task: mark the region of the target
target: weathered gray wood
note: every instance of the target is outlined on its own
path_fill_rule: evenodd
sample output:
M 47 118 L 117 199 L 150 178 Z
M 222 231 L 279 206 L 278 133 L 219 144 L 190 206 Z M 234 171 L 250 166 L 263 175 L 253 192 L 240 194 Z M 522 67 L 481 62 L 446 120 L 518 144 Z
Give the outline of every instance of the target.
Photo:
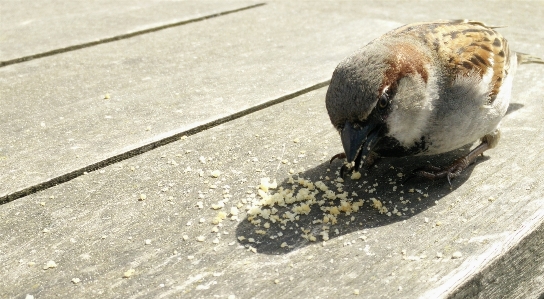
M 536 65 L 521 66 L 514 82 L 513 104 L 502 126 L 503 135 L 500 144 L 449 186 L 444 182 L 409 181 L 402 186 L 398 173 L 408 173 L 428 160 L 444 165 L 467 148 L 443 156 L 412 159 L 383 159 L 363 179 L 365 186 L 347 180 L 344 189 L 364 200 L 379 198 L 390 210 L 396 205 L 404 216 L 385 216 L 366 202 L 358 212 L 338 217 L 339 223 L 330 227 L 330 240 L 323 244 L 319 235 L 323 213 L 314 205 L 310 214 L 284 226 L 256 227 L 247 221 L 243 207 L 238 220 L 225 219 L 214 233 L 213 217 L 250 197 L 262 177 L 276 178 L 280 186 L 292 187 L 286 182 L 290 169 L 313 182 L 335 176 L 339 161 L 329 167 L 328 158 L 341 150 L 339 138 L 329 123 L 323 104 L 326 87 L 209 130 L 0 206 L 0 298 L 24 298 L 28 293 L 36 298 L 68 297 L 119 298 L 181 297 L 198 298 L 253 298 L 329 298 L 352 297 L 356 288 L 361 298 L 435 298 L 471 295 L 527 297 L 542 296 L 542 256 L 540 252 L 544 209 L 543 190 L 543 68 Z M 544 33 L 539 29 L 544 9 L 540 2 L 456 3 L 342 3 L 272 3 L 251 11 L 194 24 L 185 32 L 181 27 L 152 35 L 1 68 L 0 117 L 3 123 L 0 150 L 0 187 L 13 190 L 123 152 L 135 146 L 275 98 L 328 78 L 341 53 L 347 53 L 373 37 L 398 23 L 439 18 L 484 17 L 486 23 L 511 26 L 500 29 L 514 49 L 544 57 L 544 49 L 538 46 Z M 179 103 L 168 90 L 190 78 L 194 93 L 179 90 L 182 100 L 194 99 L 182 108 L 195 113 L 187 120 L 170 113 Z M 186 77 L 175 67 L 183 55 L 202 57 L 189 68 L 208 77 Z M 163 41 L 178 34 L 198 44 L 175 57 L 176 47 Z M 86 146 L 79 158 L 61 151 L 71 144 L 65 131 L 77 132 L 77 144 Z M 234 61 L 225 43 L 236 36 L 240 52 L 250 56 Z M 233 196 L 217 211 L 210 207 L 224 199 L 224 189 Z M 316 243 L 302 238 L 302 227 L 317 237 Z M 203 100 L 211 100 L 214 108 L 194 109 Z M 216 39 L 212 42 L 195 36 L 204 32 Z M 56 267 L 43 270 L 48 261 L 55 261 Z M 112 97 L 108 102 L 99 97 L 108 91 Z M 136 270 L 130 278 L 122 278 L 128 269 Z M 267 47 L 270 36 L 279 48 Z M 223 79 L 235 70 L 247 72 Z M 167 49 L 172 57 L 156 55 Z M 228 93 L 230 99 L 212 101 Z M 210 175 L 213 170 L 221 171 L 216 179 Z M 128 82 L 150 76 L 151 80 Z M 450 258 L 458 250 L 461 258 Z M 506 268 L 504 262 L 519 267 Z
M 16 1 L 3 1 L 1 5 L 0 32 L 0 62 L 15 60 L 21 58 L 109 38 L 197 18 L 256 4 L 257 2 L 249 0 L 243 1 L 173 1 L 163 0 L 141 1 L 80 1 L 50 0 L 40 1 L 18 0 Z
M 358 19 L 358 14 L 349 11 L 349 7 L 343 9 L 344 15 L 326 20 L 316 18 L 324 7 L 310 9 L 301 12 L 288 5 L 270 5 L 116 42 L 0 68 L 0 118 L 5 129 L 0 131 L 0 138 L 6 146 L 0 146 L 0 198 L 50 180 L 60 175 L 78 170 L 83 167 L 215 120 L 327 80 L 338 61 L 358 47 L 361 43 L 379 35 L 374 28 L 380 26 L 385 31 L 399 24 L 391 22 Z M 354 27 L 358 28 L 354 39 L 351 32 Z M 107 93 L 111 98 L 104 99 Z
M 544 244 L 544 225 L 541 221 L 540 224 L 536 229 L 532 227 L 525 227 L 530 230 L 533 229 L 523 240 L 516 240 L 514 247 L 491 264 L 484 270 L 471 278 L 468 282 L 456 291 L 450 298 L 542 298 L 544 295 L 544 256 L 543 252 Z M 538 221 L 533 221 L 536 223 L 530 223 L 538 226 Z
M 221 211 L 226 211 L 248 197 L 247 190 L 255 193 L 260 177 L 276 177 L 281 186 L 288 187 L 286 180 L 289 169 L 301 170 L 301 176 L 312 181 L 323 180 L 325 175 L 333 177 L 340 163 L 329 166 L 327 158 L 341 150 L 337 135 L 329 124 L 323 105 L 325 88 L 195 135 L 183 140 L 81 177 L 69 182 L 1 206 L 0 237 L 5 241 L 0 245 L 2 273 L 0 288 L 10 296 L 33 294 L 44 296 L 148 297 L 185 296 L 195 298 L 226 297 L 233 293 L 237 298 L 300 297 L 352 297 L 356 288 L 362 297 L 438 298 L 447 296 L 480 273 L 488 272 L 492 261 L 508 256 L 512 263 L 517 260 L 510 249 L 543 222 L 542 213 L 544 206 L 541 187 L 543 157 L 538 138 L 527 140 L 526 152 L 518 148 L 519 140 L 528 132 L 542 136 L 543 124 L 538 120 L 543 110 L 536 95 L 543 87 L 533 86 L 524 91 L 517 90 L 515 107 L 503 124 L 504 134 L 500 145 L 454 182 L 452 191 L 446 182 L 409 181 L 403 187 L 397 173 L 406 173 L 430 159 L 384 159 L 362 179 L 369 182 L 361 189 L 348 180 L 344 189 L 362 199 L 379 198 L 389 207 L 407 208 L 404 216 L 387 216 L 379 213 L 367 202 L 358 213 L 338 217 L 340 223 L 330 228 L 330 240 L 323 246 L 319 233 L 323 225 L 312 221 L 322 218 L 322 212 L 313 206 L 312 213 L 289 225 L 283 230 L 276 224 L 271 225 L 264 236 L 255 232 L 259 229 L 246 221 L 244 213 L 239 214 L 241 222 L 225 219 L 217 234 L 213 232 L 212 219 Z M 223 186 L 228 186 L 232 196 L 222 209 L 214 210 L 210 207 L 223 199 Z M 542 71 L 536 68 L 525 68 L 525 74 L 516 79 L 515 87 Z M 310 243 L 301 237 L 301 228 L 310 230 L 319 239 Z M 457 151 L 442 158 L 430 158 L 435 163 L 444 164 L 463 152 Z M 124 272 L 132 268 L 137 272 L 130 278 L 122 278 Z M 58 267 L 46 270 L 41 269 L 51 259 Z M 373 193 L 365 193 L 366 186 L 378 183 Z M 505 281 L 501 288 L 507 288 L 520 281 Z M 209 175 L 214 169 L 222 171 L 217 179 Z M 458 260 L 450 258 L 456 250 L 463 254 Z M 82 280 L 76 286 L 71 281 L 73 277 Z M 205 242 L 197 242 L 197 236 L 205 236 Z M 413 188 L 422 190 L 422 194 L 408 191 Z M 293 247 L 281 248 L 283 241 Z M 146 194 L 145 201 L 138 201 L 142 194 Z M 203 209 L 197 207 L 197 201 L 202 201 Z M 269 239 L 281 231 L 283 236 Z M 248 243 L 249 237 L 260 243 Z M 401 198 L 411 201 L 402 205 Z M 199 162 L 202 155 L 207 163 Z

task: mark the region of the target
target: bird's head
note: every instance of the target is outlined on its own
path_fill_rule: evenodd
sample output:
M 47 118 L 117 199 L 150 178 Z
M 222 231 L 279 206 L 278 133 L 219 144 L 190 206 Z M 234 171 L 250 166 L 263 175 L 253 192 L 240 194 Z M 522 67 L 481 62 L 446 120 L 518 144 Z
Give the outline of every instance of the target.
M 384 43 L 379 40 L 364 47 L 358 52 L 342 61 L 334 71 L 326 96 L 326 106 L 331 122 L 340 134 L 343 147 L 348 163 L 355 162 L 355 171 L 383 137 L 387 135 L 392 131 L 406 131 L 403 127 L 408 127 L 412 124 L 404 117 L 410 114 L 410 106 L 420 105 L 427 96 L 428 65 L 430 58 L 420 51 L 418 46 L 397 41 L 393 43 Z

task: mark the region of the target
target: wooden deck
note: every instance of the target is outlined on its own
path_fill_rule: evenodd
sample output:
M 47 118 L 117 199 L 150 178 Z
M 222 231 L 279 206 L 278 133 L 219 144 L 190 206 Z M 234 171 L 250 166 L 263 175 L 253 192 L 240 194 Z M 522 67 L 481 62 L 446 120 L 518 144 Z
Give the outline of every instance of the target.
M 330 123 L 324 105 L 328 81 L 339 61 L 374 38 L 405 23 L 437 19 L 477 19 L 492 25 L 508 25 L 500 30 L 514 50 L 544 57 L 544 2 L 475 2 L 289 1 L 107 1 L 83 2 L 46 0 L 0 3 L 0 268 L 0 298 L 466 298 L 544 298 L 544 121 L 544 66 L 521 65 L 514 81 L 512 104 L 503 122 L 501 144 L 455 179 L 451 188 L 446 181 L 404 181 L 404 176 L 428 161 L 444 165 L 467 150 L 469 146 L 441 156 L 403 159 L 382 159 L 359 180 L 337 181 L 340 162 L 328 163 L 331 156 L 343 150 L 338 136 Z M 295 220 L 281 223 L 266 215 L 253 218 L 249 206 L 259 205 L 261 178 L 276 179 L 278 187 L 267 194 L 279 193 L 281 188 L 299 191 L 304 187 L 291 180 L 321 181 L 337 194 L 347 191 L 349 207 L 338 215 L 321 208 L 342 205 L 341 198 L 321 206 L 311 205 L 308 214 L 300 213 Z M 302 204 L 274 205 L 281 221 Z M 379 211 L 376 199 L 388 210 Z

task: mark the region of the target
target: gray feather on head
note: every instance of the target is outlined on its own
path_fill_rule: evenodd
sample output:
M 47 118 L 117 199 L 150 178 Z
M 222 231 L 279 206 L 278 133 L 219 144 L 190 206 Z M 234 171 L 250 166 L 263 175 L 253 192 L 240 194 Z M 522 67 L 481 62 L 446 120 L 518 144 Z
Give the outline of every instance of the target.
M 385 46 L 373 43 L 364 47 L 353 55 L 345 59 L 338 65 L 333 74 L 326 96 L 326 107 L 332 123 L 337 129 L 347 121 L 362 121 L 368 116 L 375 105 L 379 94 L 378 88 L 382 85 L 382 77 L 374 75 L 384 73 L 388 66 L 384 60 L 383 55 L 380 57 L 380 51 L 385 51 Z

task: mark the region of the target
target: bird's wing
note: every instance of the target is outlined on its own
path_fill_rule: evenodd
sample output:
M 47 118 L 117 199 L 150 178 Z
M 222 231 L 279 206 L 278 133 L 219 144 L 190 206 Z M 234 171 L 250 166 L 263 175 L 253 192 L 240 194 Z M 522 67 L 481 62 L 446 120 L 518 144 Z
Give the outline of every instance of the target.
M 507 41 L 498 33 L 494 30 L 495 26 L 488 26 L 481 22 L 465 20 L 456 20 L 452 21 L 445 21 L 427 22 L 411 24 L 400 27 L 386 35 L 405 36 L 410 36 L 418 39 L 436 52 L 446 71 L 453 79 L 460 75 L 478 74 L 480 78 L 489 80 L 489 98 L 491 103 L 498 93 L 503 80 L 508 74 L 510 66 L 510 52 Z

